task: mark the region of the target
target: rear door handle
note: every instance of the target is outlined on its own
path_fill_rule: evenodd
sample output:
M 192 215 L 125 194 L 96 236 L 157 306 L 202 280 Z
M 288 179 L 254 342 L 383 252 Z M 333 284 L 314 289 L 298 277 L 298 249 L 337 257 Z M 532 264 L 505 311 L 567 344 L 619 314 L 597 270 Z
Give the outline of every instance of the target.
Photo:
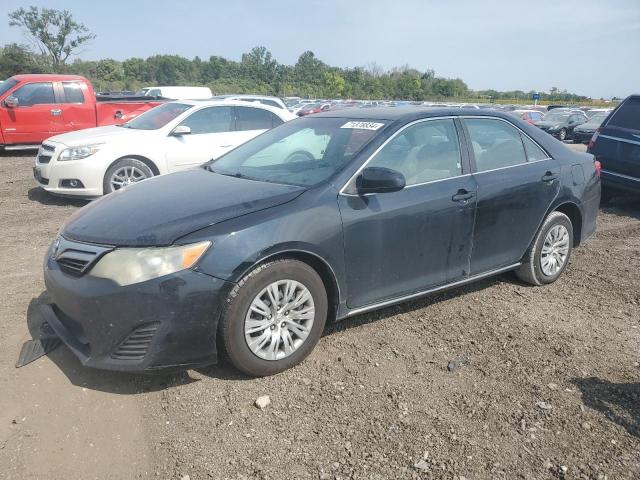
M 541 180 L 544 182 L 552 182 L 558 178 L 559 176 L 558 174 L 550 171 L 548 171 L 542 176 Z
M 60 109 L 51 109 L 50 111 L 53 116 L 59 116 L 62 112 L 62 110 Z
M 456 194 L 452 196 L 452 200 L 458 202 L 465 202 L 471 199 L 475 196 L 475 192 L 468 191 L 464 189 L 460 189 Z

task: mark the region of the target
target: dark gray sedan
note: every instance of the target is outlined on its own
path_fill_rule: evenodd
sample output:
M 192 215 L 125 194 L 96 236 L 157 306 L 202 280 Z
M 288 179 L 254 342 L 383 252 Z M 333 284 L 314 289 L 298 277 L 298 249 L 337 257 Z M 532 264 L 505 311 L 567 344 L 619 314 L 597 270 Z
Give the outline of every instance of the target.
M 271 375 L 301 362 L 317 344 L 327 321 L 334 321 L 512 270 L 525 282 L 540 286 L 556 281 L 570 262 L 571 252 L 594 232 L 600 196 L 599 168 L 591 155 L 573 152 L 544 132 L 510 115 L 490 111 L 399 108 L 332 111 L 289 122 L 266 133 L 201 168 L 147 180 L 107 196 L 81 209 L 66 223 L 47 254 L 43 276 L 53 304 L 41 307 L 50 325 L 87 367 L 140 372 L 171 368 L 183 369 L 216 363 L 220 347 L 236 367 L 251 375 Z

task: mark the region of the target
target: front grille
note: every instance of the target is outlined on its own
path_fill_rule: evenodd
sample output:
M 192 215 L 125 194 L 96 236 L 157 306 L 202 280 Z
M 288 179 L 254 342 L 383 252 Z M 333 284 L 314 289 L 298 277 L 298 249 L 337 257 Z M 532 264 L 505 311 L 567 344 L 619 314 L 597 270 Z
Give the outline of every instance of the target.
M 46 144 L 42 144 L 38 152 L 37 158 L 37 162 L 41 164 L 46 164 L 50 162 L 56 147 Z
M 69 241 L 63 237 L 59 237 L 57 246 L 55 246 L 52 255 L 62 271 L 73 276 L 80 276 L 89 271 L 96 261 L 106 253 L 112 250 L 112 247 L 107 247 L 76 242 Z
M 56 260 L 63 271 L 76 275 L 82 275 L 85 269 L 90 262 L 90 260 L 70 258 L 71 257 L 67 257 Z
M 134 330 L 118 347 L 112 354 L 111 357 L 120 360 L 140 360 L 144 358 L 148 350 L 154 335 L 158 327 L 159 323 L 154 323 L 147 324 Z

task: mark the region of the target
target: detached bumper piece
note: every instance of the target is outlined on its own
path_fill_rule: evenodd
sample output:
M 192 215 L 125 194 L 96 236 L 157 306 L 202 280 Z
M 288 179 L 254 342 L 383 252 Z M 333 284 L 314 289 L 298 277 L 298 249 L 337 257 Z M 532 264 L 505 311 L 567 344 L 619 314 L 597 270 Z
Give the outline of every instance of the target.
M 62 344 L 61 340 L 56 336 L 48 336 L 37 339 L 33 339 L 24 343 L 22 347 L 17 361 L 15 367 L 18 368 L 22 367 L 36 360 L 41 357 L 46 355 Z

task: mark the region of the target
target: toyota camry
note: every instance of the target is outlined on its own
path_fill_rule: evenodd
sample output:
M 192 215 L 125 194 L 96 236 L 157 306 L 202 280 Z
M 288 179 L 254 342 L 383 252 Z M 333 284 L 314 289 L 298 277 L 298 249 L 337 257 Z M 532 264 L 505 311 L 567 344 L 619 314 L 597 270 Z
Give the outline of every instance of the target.
M 324 324 L 512 270 L 522 281 L 542 287 L 557 280 L 569 264 L 573 248 L 584 242 L 595 230 L 600 193 L 599 165 L 590 154 L 575 152 L 541 130 L 507 114 L 482 110 L 406 108 L 331 111 L 288 122 L 198 168 L 153 178 L 101 198 L 78 211 L 66 222 L 45 256 L 44 279 L 52 303 L 40 307 L 53 330 L 88 367 L 149 373 L 162 369 L 182 369 L 214 364 L 222 351 L 236 368 L 252 376 L 272 375 L 300 363 L 319 342 Z

